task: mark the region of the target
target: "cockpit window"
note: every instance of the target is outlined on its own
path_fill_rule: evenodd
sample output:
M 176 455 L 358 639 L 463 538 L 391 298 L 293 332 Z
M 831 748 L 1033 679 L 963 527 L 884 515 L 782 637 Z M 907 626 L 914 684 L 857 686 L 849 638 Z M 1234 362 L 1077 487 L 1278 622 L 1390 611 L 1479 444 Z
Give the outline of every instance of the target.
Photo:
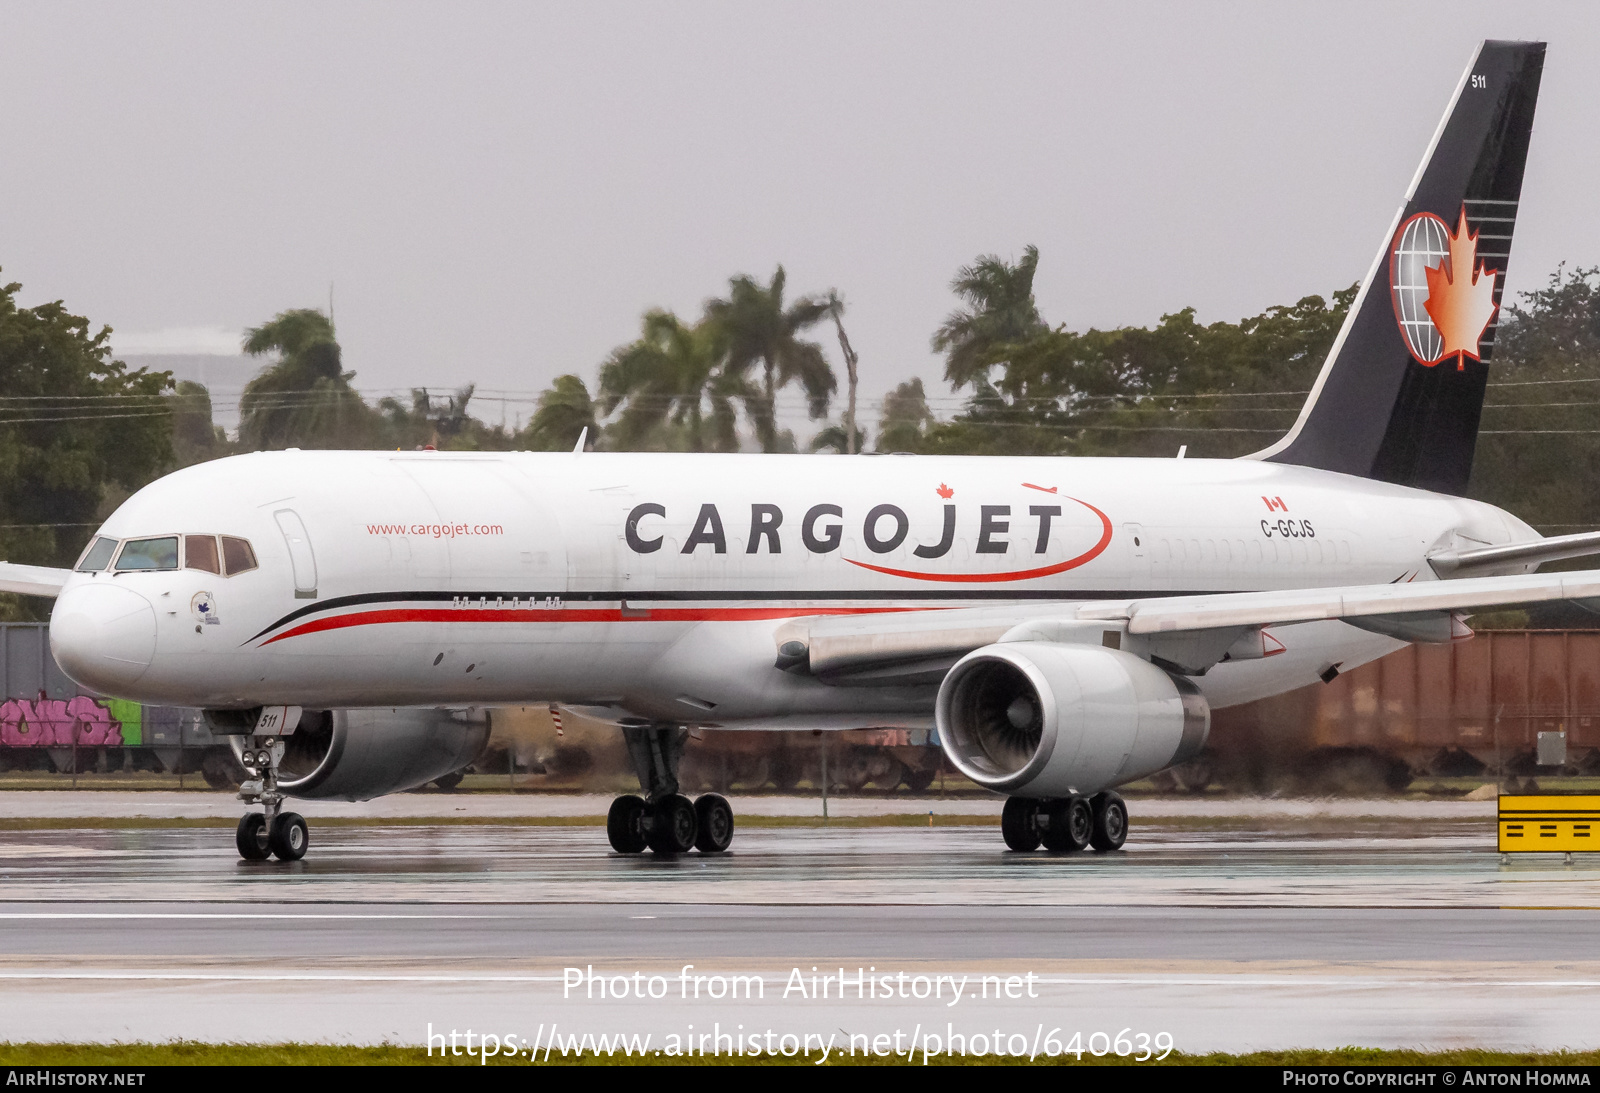
M 178 540 L 176 536 L 128 540 L 117 557 L 116 571 L 149 570 L 176 570 L 178 566 Z
M 227 577 L 257 568 L 257 561 L 250 543 L 245 539 L 228 536 L 221 536 L 222 551 Z
M 94 539 L 75 568 L 80 572 L 99 572 L 108 568 L 117 546 L 117 540 L 101 536 Z
M 216 537 L 209 535 L 186 535 L 184 544 L 185 558 L 185 569 L 200 570 L 215 574 L 221 574 Z

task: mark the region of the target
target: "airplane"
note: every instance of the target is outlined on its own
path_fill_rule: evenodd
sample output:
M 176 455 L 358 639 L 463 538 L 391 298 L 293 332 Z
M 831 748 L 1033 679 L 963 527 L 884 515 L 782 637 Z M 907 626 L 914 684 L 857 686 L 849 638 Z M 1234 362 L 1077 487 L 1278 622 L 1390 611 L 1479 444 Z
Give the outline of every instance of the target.
M 62 670 L 88 690 L 135 701 L 201 708 L 247 769 L 236 849 L 245 860 L 301 858 L 310 841 L 304 818 L 282 807 L 289 798 L 362 800 L 418 786 L 469 764 L 483 745 L 492 707 L 548 703 L 602 717 L 621 728 L 642 789 L 612 802 L 606 832 L 616 853 L 722 853 L 733 839 L 734 811 L 722 795 L 680 793 L 678 766 L 690 728 L 830 731 L 866 727 L 933 729 L 950 764 L 975 783 L 1003 796 L 1002 837 L 1011 850 L 1117 850 L 1129 834 L 1128 807 L 1115 788 L 1196 756 L 1207 740 L 1211 711 L 1317 683 L 1413 643 L 1466 640 L 1464 612 L 1562 599 L 1600 603 L 1600 571 L 1537 574 L 1540 563 L 1600 553 L 1600 532 L 1545 538 L 1509 512 L 1465 498 L 1545 51 L 1544 43 L 1485 41 L 1474 53 L 1295 425 L 1279 443 L 1243 459 L 600 453 L 519 453 L 272 450 L 180 469 L 138 491 L 105 520 L 71 571 L 0 563 L 0 590 L 55 597 L 50 646 Z

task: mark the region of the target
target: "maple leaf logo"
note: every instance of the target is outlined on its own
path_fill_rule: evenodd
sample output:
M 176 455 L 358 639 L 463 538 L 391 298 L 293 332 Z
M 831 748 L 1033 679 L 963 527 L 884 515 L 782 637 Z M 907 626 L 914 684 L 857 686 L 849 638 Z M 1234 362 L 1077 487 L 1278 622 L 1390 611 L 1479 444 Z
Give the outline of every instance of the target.
M 936 492 L 942 499 L 948 499 L 952 497 L 954 492 L 947 484 L 941 483 Z
M 1498 308 L 1493 298 L 1497 272 L 1477 262 L 1477 232 L 1469 232 L 1464 204 L 1456 231 L 1448 235 L 1448 257 L 1436 267 L 1428 267 L 1425 271 L 1429 291 L 1424 307 L 1444 340 L 1437 362 L 1455 354 L 1459 370 L 1464 369 L 1465 356 L 1480 361 L 1479 346 L 1483 334 Z

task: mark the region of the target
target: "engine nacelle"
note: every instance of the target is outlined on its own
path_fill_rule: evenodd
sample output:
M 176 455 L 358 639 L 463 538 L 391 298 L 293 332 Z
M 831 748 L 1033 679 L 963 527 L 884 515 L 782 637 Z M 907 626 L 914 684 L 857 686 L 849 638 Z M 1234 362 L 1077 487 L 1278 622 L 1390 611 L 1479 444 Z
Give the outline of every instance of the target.
M 1099 646 L 1026 641 L 989 645 L 969 653 L 948 672 L 938 693 L 936 715 L 941 745 L 955 767 L 976 783 L 998 792 L 1027 797 L 1063 797 L 1074 793 L 1086 795 L 1145 776 L 1193 757 L 1202 749 L 1209 731 L 1209 707 L 1194 686 L 1127 652 Z
M 279 788 L 288 795 L 306 798 L 358 801 L 415 788 L 470 764 L 483 750 L 491 730 L 486 713 L 465 714 L 429 709 L 357 709 L 324 711 L 304 710 L 297 730 L 285 739 L 286 750 L 280 765 Z

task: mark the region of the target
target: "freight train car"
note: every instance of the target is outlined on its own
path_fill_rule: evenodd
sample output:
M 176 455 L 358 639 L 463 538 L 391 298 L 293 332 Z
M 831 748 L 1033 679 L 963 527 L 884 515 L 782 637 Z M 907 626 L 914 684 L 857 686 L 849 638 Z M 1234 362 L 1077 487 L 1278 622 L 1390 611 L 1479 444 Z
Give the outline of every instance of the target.
M 1172 775 L 1192 788 L 1215 781 L 1240 789 L 1288 788 L 1309 793 L 1404 787 L 1414 776 L 1506 778 L 1539 775 L 1600 773 L 1600 630 L 1484 630 L 1468 641 L 1445 645 L 1413 645 L 1319 685 L 1216 714 L 1207 755 L 1191 768 Z

